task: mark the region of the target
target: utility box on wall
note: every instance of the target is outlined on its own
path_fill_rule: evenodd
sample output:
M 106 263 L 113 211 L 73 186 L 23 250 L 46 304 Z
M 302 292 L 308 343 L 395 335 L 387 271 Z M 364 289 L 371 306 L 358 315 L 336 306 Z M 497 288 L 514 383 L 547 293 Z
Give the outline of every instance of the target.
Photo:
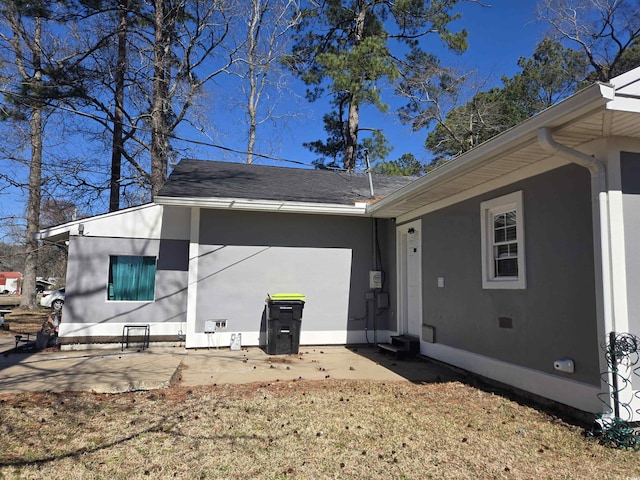
M 369 288 L 374 289 L 381 289 L 382 287 L 382 271 L 372 270 L 369 272 L 370 276 L 370 281 Z
M 435 333 L 435 327 L 431 325 L 422 324 L 422 340 L 430 343 L 434 343 L 436 342 Z

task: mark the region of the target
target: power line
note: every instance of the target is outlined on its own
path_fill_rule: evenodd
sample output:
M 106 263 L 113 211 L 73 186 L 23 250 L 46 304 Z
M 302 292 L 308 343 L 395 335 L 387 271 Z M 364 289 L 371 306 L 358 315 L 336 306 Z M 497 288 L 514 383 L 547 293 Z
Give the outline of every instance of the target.
M 167 134 L 168 137 L 175 140 L 198 145 L 206 146 L 233 153 L 244 155 L 249 155 L 249 152 L 217 144 L 212 142 L 208 142 L 185 138 L 174 134 Z M 43 102 L 48 106 L 65 111 L 94 120 L 100 123 L 105 124 L 114 123 L 109 119 L 95 114 L 84 112 L 62 105 L 55 105 L 49 102 Z M 264 159 L 295 164 L 310 167 L 315 167 L 314 164 L 289 159 L 281 157 L 276 157 L 265 154 L 252 152 L 251 155 Z M 133 124 L 123 124 L 125 127 L 148 133 L 152 133 L 152 129 L 131 125 Z M 28 101 L 28 96 L 9 91 L 10 90 L 0 89 L 1 93 L 9 94 L 14 97 L 21 97 Z
M 212 143 L 190 139 L 183 138 L 173 134 L 169 134 L 168 136 L 173 139 L 199 145 L 207 146 L 230 152 L 244 155 L 248 155 L 250 152 L 235 149 Z M 313 167 L 316 165 L 298 161 L 284 158 L 280 157 L 274 157 L 269 155 L 252 152 L 251 155 L 262 158 L 277 161 L 292 163 L 300 165 Z

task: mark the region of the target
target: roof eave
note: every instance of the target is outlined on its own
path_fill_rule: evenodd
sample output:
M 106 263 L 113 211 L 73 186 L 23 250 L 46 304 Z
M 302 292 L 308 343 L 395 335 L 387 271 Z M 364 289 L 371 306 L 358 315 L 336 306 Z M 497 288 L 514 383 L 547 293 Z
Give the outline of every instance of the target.
M 154 203 L 145 203 L 147 204 L 140 205 L 98 215 L 75 220 L 62 224 L 42 229 L 35 234 L 36 240 L 46 240 L 52 243 L 58 243 L 67 240 L 72 232 L 77 232 L 80 224 L 83 224 L 93 220 L 114 217 L 134 211 L 153 207 Z
M 350 215 L 361 216 L 366 214 L 367 203 L 357 202 L 351 205 L 285 201 L 269 200 L 260 200 L 237 198 L 220 198 L 208 197 L 204 198 L 194 197 L 176 197 L 158 196 L 153 199 L 156 204 L 167 206 L 193 207 L 214 209 L 237 210 L 288 213 L 326 214 L 337 215 Z
M 613 86 L 601 83 L 595 83 L 557 104 L 550 107 L 520 124 L 515 126 L 430 172 L 424 176 L 387 196 L 383 199 L 369 206 L 368 211 L 371 215 L 384 217 L 384 209 L 391 205 L 409 200 L 413 196 L 422 192 L 429 188 L 437 186 L 478 167 L 500 155 L 512 150 L 522 145 L 536 140 L 538 130 L 543 127 L 555 128 L 581 117 L 588 113 L 605 105 L 615 98 L 615 91 Z

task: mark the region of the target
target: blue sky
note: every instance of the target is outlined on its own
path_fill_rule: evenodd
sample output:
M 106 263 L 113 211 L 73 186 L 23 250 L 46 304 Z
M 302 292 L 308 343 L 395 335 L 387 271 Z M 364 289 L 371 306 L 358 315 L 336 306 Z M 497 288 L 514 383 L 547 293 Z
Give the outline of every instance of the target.
M 472 3 L 466 3 L 459 6 L 464 17 L 452 25 L 454 29 L 467 28 L 469 48 L 462 56 L 455 56 L 442 49 L 437 38 L 429 39 L 424 48 L 441 56 L 443 65 L 453 65 L 461 71 L 477 70 L 480 76 L 487 79 L 487 88 L 500 84 L 501 75 L 511 76 L 518 70 L 517 61 L 520 56 L 530 56 L 547 25 L 536 21 L 536 0 L 487 0 L 488 8 Z M 321 117 L 329 110 L 326 103 L 308 103 L 304 97 L 304 86 L 299 82 L 296 86 L 301 98 L 289 101 L 300 114 L 286 123 L 274 127 L 267 125 L 259 130 L 257 152 L 309 164 L 315 159 L 314 155 L 303 147 L 302 143 L 325 138 Z M 207 131 L 207 136 L 182 129 L 179 135 L 206 142 L 212 141 L 217 144 L 241 151 L 246 150 L 245 133 L 242 111 L 230 109 L 225 100 L 225 88 L 234 88 L 233 80 L 227 79 L 217 86 L 209 98 L 207 106 L 211 127 Z M 429 161 L 429 155 L 423 146 L 427 131 L 412 132 L 408 126 L 400 124 L 393 113 L 381 114 L 372 108 L 364 108 L 361 113 L 361 126 L 381 129 L 394 147 L 389 159 L 396 159 L 404 153 L 410 152 L 423 161 Z M 0 218 L 6 215 L 23 216 L 26 199 L 23 192 L 13 191 L 9 194 L 5 190 L 0 198 Z M 188 155 L 193 158 L 234 161 L 246 161 L 243 155 L 230 154 L 215 148 L 193 146 Z M 84 145 L 72 142 L 76 154 L 91 157 L 102 154 L 90 150 Z M 256 159 L 256 163 L 283 166 L 299 166 L 290 163 L 271 160 Z M 105 192 L 105 201 L 100 205 L 95 203 L 93 213 L 101 213 L 107 210 L 109 192 Z M 385 100 L 391 105 L 390 112 L 401 105 L 402 101 L 387 96 Z M 184 143 L 176 142 L 176 147 L 184 147 Z M 5 166 L 9 163 L 4 160 L 0 164 Z M 110 152 L 104 152 L 106 159 Z
M 485 2 L 487 8 L 473 3 L 461 4 L 462 19 L 452 25 L 453 29 L 467 28 L 469 49 L 461 56 L 448 53 L 435 38 L 429 38 L 423 48 L 440 55 L 443 65 L 453 65 L 461 71 L 477 71 L 480 78 L 487 78 L 486 88 L 501 84 L 500 79 L 503 75 L 511 76 L 518 71 L 517 60 L 522 56 L 530 56 L 547 26 L 543 23 L 536 21 L 536 0 L 494 0 Z M 303 114 L 276 129 L 265 126 L 257 135 L 263 142 L 260 149 L 263 153 L 311 164 L 315 157 L 301 143 L 325 138 L 322 123 L 322 115 L 328 112 L 328 106 L 319 102 L 309 104 L 304 98 L 300 98 L 295 105 Z M 428 161 L 430 156 L 423 146 L 427 134 L 425 130 L 413 133 L 408 126 L 400 124 L 392 111 L 403 103 L 399 99 L 386 97 L 385 101 L 392 106 L 386 116 L 373 108 L 363 108 L 361 115 L 361 126 L 382 129 L 394 148 L 389 159 L 396 159 L 404 153 L 412 152 L 419 160 Z M 219 122 L 221 116 L 218 112 L 212 121 L 218 123 L 215 139 L 220 144 L 240 150 L 246 149 L 241 131 L 231 122 Z M 244 157 L 208 149 L 201 152 L 202 157 L 216 159 L 220 158 L 232 161 L 243 161 Z M 256 159 L 256 163 L 272 165 L 295 166 L 283 162 Z M 304 85 L 297 84 L 300 95 L 304 95 Z

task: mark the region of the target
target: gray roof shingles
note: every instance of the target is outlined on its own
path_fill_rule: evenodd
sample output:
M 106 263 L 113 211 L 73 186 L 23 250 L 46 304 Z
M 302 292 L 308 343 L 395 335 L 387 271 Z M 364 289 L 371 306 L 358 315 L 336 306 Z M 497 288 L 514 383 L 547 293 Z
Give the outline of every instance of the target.
M 179 162 L 158 194 L 161 197 L 196 198 L 229 198 L 337 204 L 351 204 L 371 201 L 368 174 L 309 169 L 291 168 L 212 161 L 184 159 Z M 411 177 L 372 175 L 375 199 L 383 197 L 416 179 Z

